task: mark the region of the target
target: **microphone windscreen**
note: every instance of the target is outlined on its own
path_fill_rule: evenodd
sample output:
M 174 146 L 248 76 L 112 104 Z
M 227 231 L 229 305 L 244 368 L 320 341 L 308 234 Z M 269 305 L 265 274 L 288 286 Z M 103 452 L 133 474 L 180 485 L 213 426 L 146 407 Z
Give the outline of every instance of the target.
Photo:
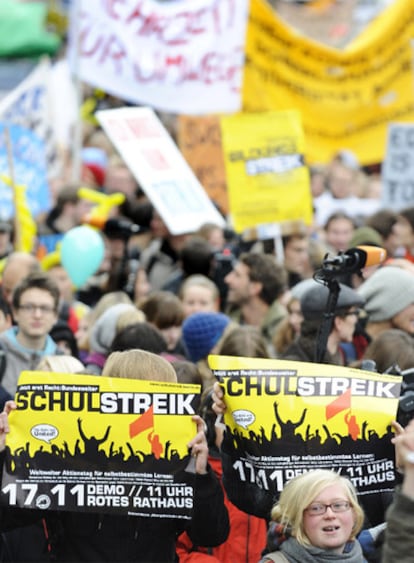
M 382 264 L 386 260 L 387 254 L 386 250 L 381 247 L 367 245 L 356 246 L 356 248 L 363 251 L 366 255 L 364 267 L 368 267 L 370 266 Z
M 82 223 L 97 228 L 101 230 L 104 228 L 107 221 L 104 217 L 100 216 L 95 216 L 88 214 L 82 218 Z

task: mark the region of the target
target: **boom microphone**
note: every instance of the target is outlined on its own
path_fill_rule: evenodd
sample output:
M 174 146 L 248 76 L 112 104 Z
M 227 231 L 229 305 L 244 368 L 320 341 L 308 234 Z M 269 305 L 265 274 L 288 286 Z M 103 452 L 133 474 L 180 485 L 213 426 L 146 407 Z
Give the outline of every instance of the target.
M 380 247 L 365 245 L 367 246 L 357 246 L 339 254 L 332 258 L 326 256 L 323 262 L 323 266 L 330 270 L 337 270 L 341 272 L 347 272 L 354 273 L 360 271 L 362 268 L 381 264 L 385 261 L 387 254 L 385 249 Z

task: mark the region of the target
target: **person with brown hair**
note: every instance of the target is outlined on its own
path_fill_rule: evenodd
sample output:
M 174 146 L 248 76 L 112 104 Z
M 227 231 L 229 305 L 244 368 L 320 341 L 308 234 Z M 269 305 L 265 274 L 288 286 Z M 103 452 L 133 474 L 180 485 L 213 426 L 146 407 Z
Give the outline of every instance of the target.
M 93 203 L 81 197 L 78 193 L 83 184 L 70 184 L 62 187 L 57 196 L 55 205 L 47 215 L 44 222 L 38 224 L 38 249 L 49 253 L 55 250 L 57 245 L 62 239 L 65 233 L 77 226 L 81 225 L 84 218 L 93 207 Z
M 249 325 L 243 325 L 239 326 L 235 325 L 224 334 L 217 347 L 217 354 L 225 356 L 240 356 L 256 358 L 269 358 L 266 341 L 261 333 L 260 328 Z
M 364 353 L 362 360 L 374 360 L 378 373 L 383 373 L 392 368 L 398 368 L 403 371 L 407 369 L 414 368 L 414 343 L 411 335 L 400 329 L 393 328 L 385 330 L 377 335 L 368 345 Z
M 49 334 L 57 319 L 60 294 L 57 284 L 44 273 L 34 273 L 26 277 L 15 287 L 12 298 L 12 306 L 14 325 L 0 335 L 0 343 L 6 354 L 6 366 L 1 383 L 9 394 L 13 396 L 16 391 L 18 378 L 22 371 L 35 369 L 36 365 L 44 355 L 57 353 L 57 345 Z
M 368 217 L 365 222 L 365 225 L 375 230 L 380 236 L 382 240 L 380 246 L 384 248 L 387 252 L 387 256 L 390 258 L 397 256 L 400 250 L 402 250 L 400 238 L 394 230 L 394 227 L 397 222 L 398 213 L 390 209 L 380 209 L 380 210 Z
M 300 334 L 301 325 L 303 320 L 301 309 L 300 299 L 292 294 L 286 305 L 288 315 L 280 323 L 276 329 L 273 341 L 273 345 L 277 356 L 285 353 L 288 348 Z
M 284 267 L 276 262 L 275 258 L 269 254 L 255 253 L 242 253 L 232 271 L 226 276 L 225 281 L 228 287 L 227 303 L 229 316 L 239 324 L 248 324 L 259 327 L 269 346 L 272 347 L 272 340 L 276 327 L 286 315 L 286 310 L 279 300 L 287 288 L 287 273 Z
M 41 272 L 40 262 L 31 254 L 23 252 L 12 252 L 7 258 L 2 272 L 1 285 L 4 298 L 11 307 L 12 303 L 12 297 L 15 287 L 27 276 L 32 273 Z
M 182 330 L 182 324 L 184 320 L 184 313 L 183 306 L 179 298 L 171 292 L 161 290 L 150 293 L 148 297 L 141 302 L 139 306 L 140 310 L 144 313 L 147 321 L 158 329 L 162 334 L 167 343 L 168 352 L 175 354 L 184 355 L 180 346 L 180 342 Z

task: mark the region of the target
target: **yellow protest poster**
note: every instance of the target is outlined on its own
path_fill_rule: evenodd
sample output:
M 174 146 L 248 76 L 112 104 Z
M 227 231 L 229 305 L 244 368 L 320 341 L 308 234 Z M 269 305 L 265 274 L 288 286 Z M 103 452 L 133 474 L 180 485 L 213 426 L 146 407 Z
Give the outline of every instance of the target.
M 193 474 L 186 470 L 192 461 L 186 445 L 197 433 L 192 417 L 195 413 L 195 402 L 200 390 L 199 386 L 96 376 L 32 372 L 22 372 L 16 395 L 17 409 L 9 414 L 10 430 L 6 442 L 6 452 L 0 499 L 2 504 L 19 507 L 91 512 L 113 512 L 141 516 L 153 517 L 169 515 L 174 518 L 190 519 L 193 499 Z
M 413 57 L 411 41 L 414 36 L 414 3 L 410 0 L 395 0 L 346 49 L 338 50 L 308 39 L 285 24 L 264 0 L 252 0 L 247 33 L 246 58 L 243 88 L 243 104 L 244 112 L 295 109 L 300 112 L 306 139 L 306 158 L 308 163 L 326 163 L 337 150 L 345 148 L 352 150 L 363 164 L 381 162 L 385 156 L 387 126 L 390 121 L 414 121 L 414 96 L 412 62 Z
M 194 116 L 178 115 L 177 140 L 179 148 L 187 162 L 213 202 L 218 205 L 224 215 L 228 214 L 228 201 L 225 169 L 221 137 L 220 118 L 214 115 L 204 116 Z
M 299 219 L 310 225 L 312 219 L 312 205 L 309 181 L 309 173 L 304 161 L 305 144 L 299 113 L 295 111 L 271 112 L 238 114 L 221 118 L 222 139 L 226 170 L 230 212 L 233 227 L 238 233 L 261 224 L 268 224 Z
M 269 505 L 277 497 L 286 482 L 295 476 L 312 469 L 321 468 L 334 470 L 350 478 L 358 491 L 365 511 L 372 524 L 382 515 L 378 510 L 379 492 L 393 492 L 395 481 L 394 450 L 391 440 L 392 436 L 391 423 L 396 417 L 401 381 L 400 377 L 335 366 L 289 361 L 215 356 L 209 357 L 209 365 L 222 385 L 227 408 L 225 413 L 226 437 L 221 449 L 230 459 L 231 475 L 226 478 L 245 486 L 254 482 L 270 498 Z

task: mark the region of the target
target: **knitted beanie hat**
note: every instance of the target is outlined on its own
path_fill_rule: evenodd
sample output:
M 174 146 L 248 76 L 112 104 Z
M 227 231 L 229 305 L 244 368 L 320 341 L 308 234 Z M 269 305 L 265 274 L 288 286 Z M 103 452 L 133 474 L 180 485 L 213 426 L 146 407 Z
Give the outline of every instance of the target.
M 378 322 L 391 319 L 397 314 L 410 305 L 414 303 L 414 274 L 397 267 L 387 266 L 376 270 L 358 289 L 358 293 L 366 299 L 365 309 L 371 322 Z
M 356 229 L 353 234 L 349 244 L 350 247 L 354 247 L 360 245 L 367 245 L 382 246 L 383 241 L 379 232 L 372 228 L 368 226 L 363 226 Z
M 185 320 L 182 326 L 182 334 L 184 342 L 189 358 L 192 362 L 196 362 L 208 356 L 212 349 L 220 339 L 225 329 L 230 322 L 230 318 L 223 313 L 209 312 L 199 312 L 191 315 Z
M 91 351 L 100 353 L 105 355 L 109 353 L 112 342 L 116 335 L 116 329 L 118 320 L 121 314 L 129 310 L 136 310 L 135 305 L 126 303 L 118 303 L 108 308 L 98 319 L 91 330 L 90 341 L 90 347 Z

